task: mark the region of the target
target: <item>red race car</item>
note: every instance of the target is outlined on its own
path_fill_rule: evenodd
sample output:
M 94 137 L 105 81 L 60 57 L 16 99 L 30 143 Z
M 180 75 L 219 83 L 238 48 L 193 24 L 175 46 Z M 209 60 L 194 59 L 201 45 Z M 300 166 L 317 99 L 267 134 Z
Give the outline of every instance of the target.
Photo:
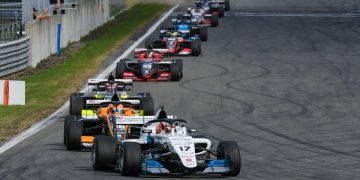
M 143 51 L 136 49 L 134 54 L 137 59 L 132 61 L 129 59 L 121 59 L 117 64 L 115 72 L 115 77 L 121 79 L 132 79 L 136 81 L 179 81 L 182 77 L 182 60 L 175 59 L 170 61 L 162 61 L 161 56 L 159 51 L 151 50 Z

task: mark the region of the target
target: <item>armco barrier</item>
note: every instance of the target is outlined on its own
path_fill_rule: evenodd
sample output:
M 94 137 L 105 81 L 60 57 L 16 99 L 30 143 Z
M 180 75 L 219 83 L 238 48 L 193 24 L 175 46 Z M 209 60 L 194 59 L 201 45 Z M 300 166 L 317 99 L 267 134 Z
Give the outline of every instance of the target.
M 30 46 L 28 37 L 24 37 L 24 38 L 17 40 L 5 43 L 1 43 L 0 46 L 0 77 L 19 71 L 24 69 L 27 67 L 29 58 L 29 52 Z

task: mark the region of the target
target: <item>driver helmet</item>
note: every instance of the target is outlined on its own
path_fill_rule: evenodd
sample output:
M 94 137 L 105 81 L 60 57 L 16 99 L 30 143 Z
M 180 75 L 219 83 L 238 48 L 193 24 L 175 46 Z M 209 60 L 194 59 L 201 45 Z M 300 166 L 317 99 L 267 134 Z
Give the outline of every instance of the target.
M 178 32 L 174 31 L 176 32 L 170 32 L 170 36 L 173 37 L 177 37 L 178 36 Z
M 174 129 L 175 132 L 175 127 L 174 127 L 167 123 L 161 122 L 160 122 L 157 127 L 156 129 L 156 133 L 159 134 L 171 134 Z
M 181 24 L 186 24 L 186 22 L 187 22 L 185 18 L 184 17 L 181 21 Z
M 195 5 L 196 9 L 200 9 L 201 7 L 201 3 L 200 2 L 196 2 Z

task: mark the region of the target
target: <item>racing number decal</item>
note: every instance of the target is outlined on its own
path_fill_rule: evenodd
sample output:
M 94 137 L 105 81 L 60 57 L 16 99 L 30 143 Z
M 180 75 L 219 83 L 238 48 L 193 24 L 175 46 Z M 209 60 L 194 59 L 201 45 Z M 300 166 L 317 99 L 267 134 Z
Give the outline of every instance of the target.
M 190 146 L 180 146 L 180 150 L 183 151 L 188 151 L 190 148 Z

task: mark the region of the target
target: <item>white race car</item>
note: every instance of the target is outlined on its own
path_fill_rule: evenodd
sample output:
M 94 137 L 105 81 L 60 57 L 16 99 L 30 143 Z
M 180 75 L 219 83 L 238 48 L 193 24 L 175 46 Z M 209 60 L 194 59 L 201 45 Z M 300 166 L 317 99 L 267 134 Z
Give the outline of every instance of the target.
M 186 120 L 177 119 L 173 116 L 167 116 L 165 111 L 161 110 L 153 117 L 136 118 L 130 117 L 117 118 L 114 126 L 126 126 L 126 138 L 122 139 L 108 136 L 96 136 L 94 142 L 92 153 L 92 165 L 95 170 L 112 170 L 117 167 L 123 176 L 134 176 L 150 174 L 212 174 L 221 174 L 227 176 L 237 176 L 240 172 L 241 164 L 241 160 L 239 148 L 236 142 L 232 141 L 224 141 L 220 142 L 216 150 L 212 150 L 212 144 L 210 140 L 201 136 L 191 136 L 192 133 L 197 131 L 193 129 L 186 129 Z

